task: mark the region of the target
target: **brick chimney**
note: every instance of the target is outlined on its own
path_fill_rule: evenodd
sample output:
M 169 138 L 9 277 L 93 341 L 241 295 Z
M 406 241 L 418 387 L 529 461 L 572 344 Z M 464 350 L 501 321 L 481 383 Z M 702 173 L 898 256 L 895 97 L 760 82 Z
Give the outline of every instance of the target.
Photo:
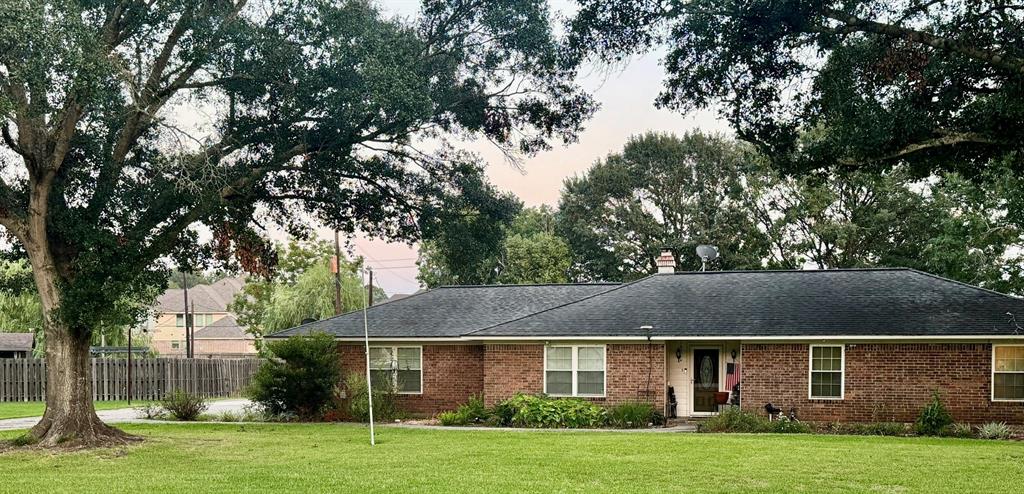
M 670 274 L 675 272 L 675 259 L 671 250 L 666 248 L 661 251 L 660 256 L 656 258 L 657 274 Z

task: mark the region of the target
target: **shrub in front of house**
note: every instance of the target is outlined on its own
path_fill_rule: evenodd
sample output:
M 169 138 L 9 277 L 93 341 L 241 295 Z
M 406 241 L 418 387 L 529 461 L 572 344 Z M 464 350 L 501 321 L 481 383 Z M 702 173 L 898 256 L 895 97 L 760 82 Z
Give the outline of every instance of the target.
M 810 425 L 795 419 L 791 419 L 784 415 L 781 415 L 777 420 L 768 422 L 768 428 L 767 432 L 786 434 L 800 434 L 811 433 L 812 429 Z
M 161 407 L 173 418 L 180 421 L 196 421 L 200 416 L 208 407 L 206 400 L 201 396 L 179 389 L 175 389 L 166 395 L 161 402 Z
M 984 439 L 1008 439 L 1011 435 L 1011 429 L 1006 423 L 1000 422 L 990 422 L 978 427 L 978 437 Z
M 606 408 L 586 400 L 575 398 L 554 398 L 541 395 L 518 394 L 488 409 L 484 405 L 482 399 L 474 396 L 465 404 L 452 411 L 443 412 L 435 416 L 440 424 L 446 426 L 458 426 L 480 424 L 498 427 L 557 428 L 596 428 L 605 427 L 628 428 L 640 428 L 664 424 L 664 416 L 656 410 L 652 404 L 641 402 L 626 402 Z
M 948 434 L 950 437 L 965 438 L 971 438 L 975 437 L 974 428 L 970 424 L 962 423 L 956 423 L 948 428 Z
M 437 417 L 441 425 L 450 426 L 459 426 L 481 424 L 489 421 L 491 414 L 484 405 L 482 398 L 473 396 L 466 403 L 460 406 L 455 411 L 441 412 Z
M 921 411 L 915 423 L 915 432 L 921 435 L 944 435 L 953 424 L 953 418 L 942 402 L 938 391 L 934 391 L 930 401 Z
M 360 373 L 354 372 L 346 377 L 345 384 L 349 405 L 349 411 L 353 419 L 360 422 L 369 422 L 370 415 L 368 387 L 365 376 Z M 379 384 L 374 386 L 373 395 L 373 418 L 375 422 L 391 421 L 400 417 L 401 413 L 398 405 L 396 388 L 389 384 Z
M 832 423 L 819 424 L 815 429 L 815 432 L 826 434 L 853 435 L 898 436 L 905 436 L 911 433 L 910 429 L 906 424 L 895 422 L 853 423 L 832 422 Z
M 307 336 L 294 336 L 283 340 L 267 343 L 267 349 L 272 355 L 260 367 L 254 376 L 247 392 L 248 397 L 260 406 L 268 415 L 278 417 L 295 417 L 302 420 L 318 420 L 333 401 L 335 388 L 341 376 L 341 368 L 335 342 L 332 337 L 322 332 Z
M 487 422 L 489 426 L 502 427 L 510 427 L 517 410 L 513 405 L 511 400 L 506 400 L 495 405 L 490 411 L 490 415 Z
M 514 409 L 511 421 L 511 426 L 533 428 L 598 428 L 604 426 L 607 421 L 607 412 L 604 407 L 582 399 L 574 398 L 552 398 L 541 396 L 519 394 L 507 400 L 510 407 Z
M 811 425 L 795 419 L 791 419 L 783 415 L 776 420 L 772 421 L 765 417 L 756 413 L 743 410 L 737 407 L 729 407 L 718 414 L 709 418 L 698 425 L 698 431 L 703 432 L 744 433 L 777 433 L 788 434 L 813 432 Z
M 704 432 L 760 433 L 761 432 L 768 432 L 770 427 L 770 423 L 768 419 L 755 413 L 743 410 L 737 407 L 728 407 L 719 413 L 698 424 L 698 431 Z
M 645 402 L 626 402 L 610 407 L 607 411 L 608 425 L 618 428 L 642 428 L 664 424 L 664 416 L 656 410 L 652 404 Z

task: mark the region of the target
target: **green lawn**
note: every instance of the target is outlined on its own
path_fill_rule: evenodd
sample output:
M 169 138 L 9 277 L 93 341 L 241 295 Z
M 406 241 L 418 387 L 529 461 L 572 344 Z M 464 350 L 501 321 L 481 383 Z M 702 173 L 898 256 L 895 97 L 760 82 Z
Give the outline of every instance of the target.
M 380 428 L 378 447 L 370 449 L 365 428 L 353 425 L 149 424 L 125 426 L 125 430 L 148 438 L 144 443 L 132 447 L 56 454 L 45 452 L 9 452 L 0 454 L 0 485 L 7 492 L 335 492 L 666 492 L 1019 492 L 1024 482 L 1024 443 L 974 440 L 795 435 L 750 435 L 449 431 Z M 17 432 L 4 432 L 0 438 L 14 437 Z
M 0 402 L 0 419 L 42 416 L 45 406 L 44 402 Z M 96 410 L 105 410 L 130 407 L 126 401 L 103 401 L 94 403 Z M 145 405 L 145 401 L 134 400 L 130 406 L 133 407 Z

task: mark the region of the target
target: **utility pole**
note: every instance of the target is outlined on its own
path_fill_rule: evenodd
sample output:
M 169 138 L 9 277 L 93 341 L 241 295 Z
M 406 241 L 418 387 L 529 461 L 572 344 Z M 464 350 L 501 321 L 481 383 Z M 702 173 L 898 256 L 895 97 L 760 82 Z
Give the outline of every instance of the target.
M 184 303 L 183 307 L 184 313 L 183 319 L 186 349 L 186 358 L 190 357 L 191 352 L 188 327 L 189 327 L 189 311 L 188 286 L 186 272 L 182 271 L 182 283 L 184 298 Z
M 339 233 L 336 229 L 334 233 L 335 249 L 335 253 L 332 267 L 335 275 L 335 296 L 334 301 L 335 315 L 340 315 L 342 312 L 341 285 L 340 262 L 341 255 Z
M 368 267 L 369 275 L 369 284 L 367 288 L 368 290 L 368 306 L 372 306 L 374 302 L 373 299 L 374 294 L 373 291 L 373 272 L 372 267 Z

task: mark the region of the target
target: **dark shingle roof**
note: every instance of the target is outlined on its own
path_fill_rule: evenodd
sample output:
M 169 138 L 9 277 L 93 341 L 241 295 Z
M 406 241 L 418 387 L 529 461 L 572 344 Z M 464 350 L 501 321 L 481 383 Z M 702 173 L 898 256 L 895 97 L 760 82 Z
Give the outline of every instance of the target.
M 367 315 L 370 337 L 428 338 L 433 337 L 457 337 L 467 333 L 560 305 L 611 289 L 618 284 L 600 284 L 456 286 L 445 286 L 368 308 Z M 283 337 L 320 331 L 339 337 L 363 337 L 363 311 L 354 311 L 346 314 L 281 331 L 269 337 Z
M 908 269 L 858 269 L 854 270 L 712 272 L 656 275 L 577 301 L 475 332 L 468 337 L 501 337 L 646 336 L 640 326 L 653 325 L 652 336 L 704 337 L 741 336 L 769 337 L 794 336 L 926 336 L 1016 335 L 1006 312 L 1012 312 L 1024 324 L 1024 300 Z

